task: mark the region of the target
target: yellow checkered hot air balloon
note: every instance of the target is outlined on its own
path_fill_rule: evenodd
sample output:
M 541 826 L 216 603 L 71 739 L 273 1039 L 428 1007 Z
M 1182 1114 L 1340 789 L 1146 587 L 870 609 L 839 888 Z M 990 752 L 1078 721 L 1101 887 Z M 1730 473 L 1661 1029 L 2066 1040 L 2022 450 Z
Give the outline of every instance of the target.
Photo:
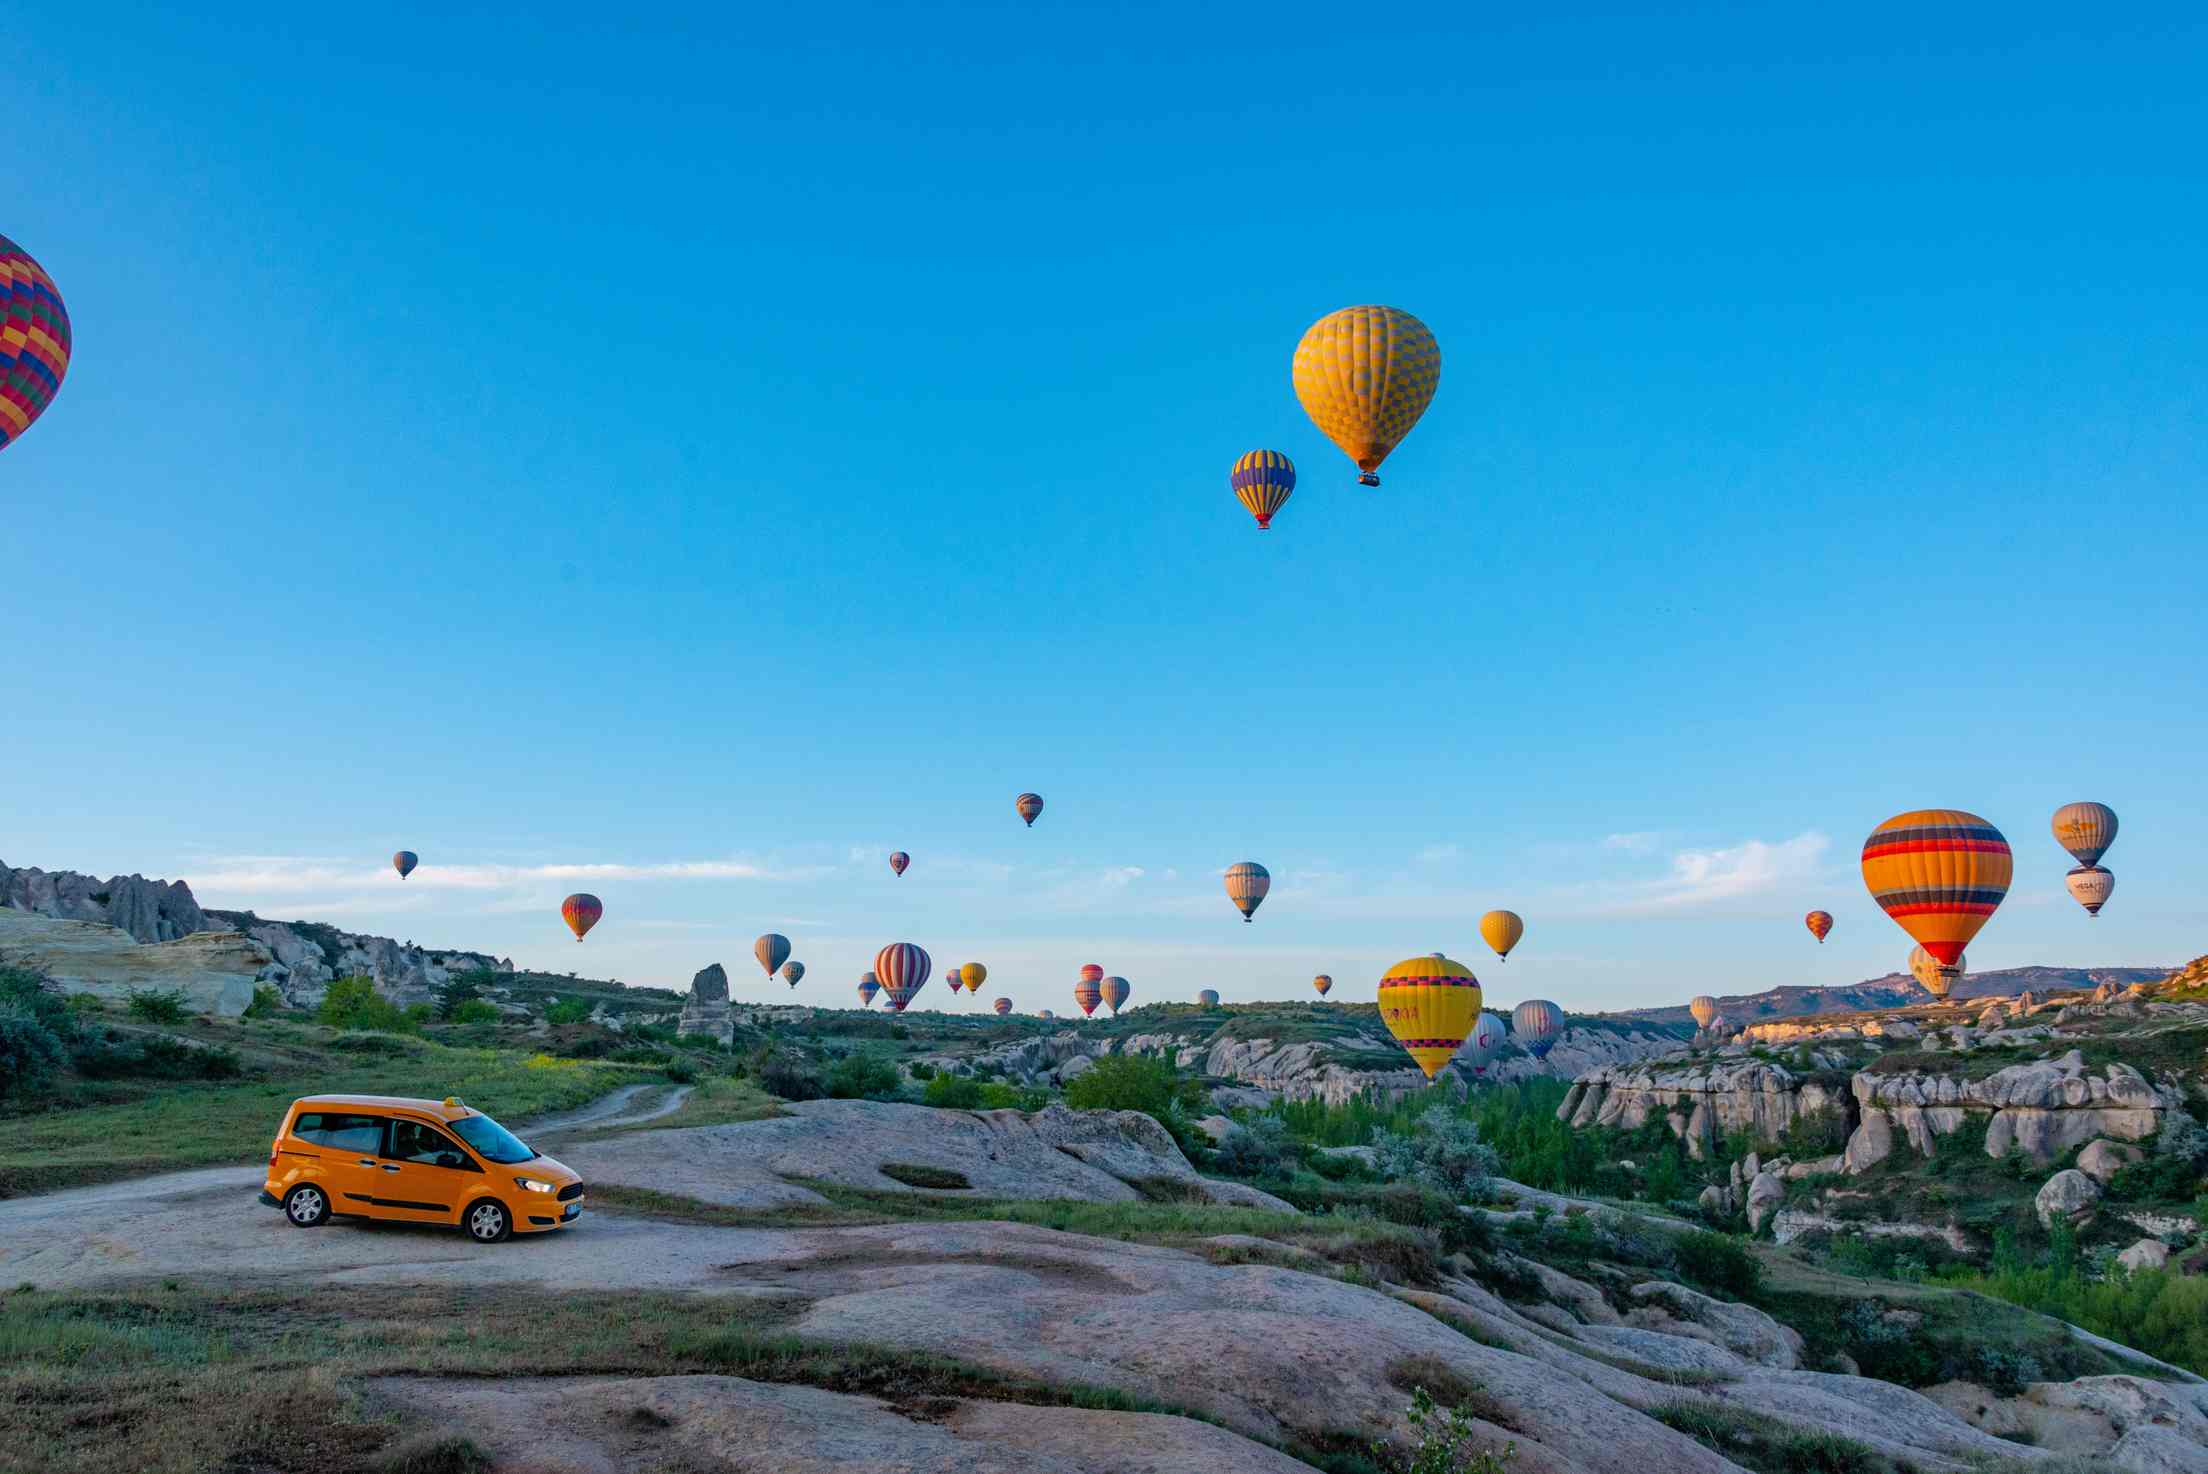
M 1440 355 L 1433 333 L 1414 316 L 1393 307 L 1366 305 L 1340 309 L 1321 318 L 1303 336 L 1293 355 L 1292 376 L 1296 395 L 1314 424 L 1359 466 L 1361 484 L 1378 486 L 1377 468 L 1424 414 L 1438 386 Z
M 2004 836 L 1988 821 L 1967 811 L 1927 809 L 1900 814 L 1879 825 L 1865 841 L 1860 868 L 1867 888 L 1880 907 L 1938 962 L 1952 968 L 2005 896 L 2013 875 L 2013 857 Z
M 1430 1080 L 1455 1056 L 1478 1020 L 1482 1005 L 1482 988 L 1468 967 L 1435 953 L 1400 961 L 1383 975 L 1378 988 L 1378 1005 L 1383 1021 Z

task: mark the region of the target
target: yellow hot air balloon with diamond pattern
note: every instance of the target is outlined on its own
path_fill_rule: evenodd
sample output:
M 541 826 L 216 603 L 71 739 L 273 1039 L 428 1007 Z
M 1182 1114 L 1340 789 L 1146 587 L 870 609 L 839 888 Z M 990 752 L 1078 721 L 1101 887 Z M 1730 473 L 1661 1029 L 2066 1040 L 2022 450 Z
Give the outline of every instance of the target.
M 1480 1016 L 1482 1001 L 1481 985 L 1468 967 L 1436 953 L 1401 961 L 1385 973 L 1378 987 L 1378 1007 L 1385 1024 L 1430 1080 L 1455 1056 Z
M 1424 414 L 1438 386 L 1441 356 L 1433 334 L 1417 317 L 1393 307 L 1366 305 L 1341 309 L 1326 315 L 1307 330 L 1293 354 L 1292 375 L 1296 395 L 1314 424 L 1359 466 L 1361 484 L 1378 486 L 1377 468 Z

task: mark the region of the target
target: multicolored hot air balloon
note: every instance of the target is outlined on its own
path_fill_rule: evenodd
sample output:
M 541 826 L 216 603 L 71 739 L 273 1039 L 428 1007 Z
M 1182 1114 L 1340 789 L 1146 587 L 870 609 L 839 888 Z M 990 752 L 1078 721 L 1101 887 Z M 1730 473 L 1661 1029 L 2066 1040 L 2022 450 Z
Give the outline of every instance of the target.
M 1524 922 L 1516 913 L 1506 910 L 1494 910 L 1485 914 L 1478 924 L 1483 939 L 1498 956 L 1499 960 L 1507 960 L 1507 955 L 1524 935 Z
M 909 864 L 910 856 L 905 852 L 900 850 L 891 853 L 888 859 L 889 865 L 895 875 L 901 877 Z
M 932 964 L 928 954 L 916 944 L 900 942 L 888 945 L 878 952 L 873 970 L 885 993 L 894 1012 L 902 1013 L 928 980 Z
M 1506 1030 L 1502 1020 L 1491 1012 L 1481 1011 L 1477 1016 L 1469 1033 L 1454 1057 L 1456 1063 L 1478 1077 L 1484 1077 L 1488 1066 L 1501 1050 L 1506 1037 Z
M 1805 925 L 1820 945 L 1832 929 L 1834 924 L 1834 919 L 1830 912 L 1822 910 L 1812 910 L 1805 916 Z
M 562 903 L 560 915 L 573 932 L 578 943 L 598 923 L 603 913 L 603 905 L 597 896 L 586 893 L 578 893 L 568 896 Z
M 1094 979 L 1089 977 L 1085 968 L 1074 989 L 1074 999 L 1085 1017 L 1092 1016 L 1095 1009 L 1102 1000 L 1101 975 Z
M 401 850 L 394 854 L 392 861 L 393 866 L 402 879 L 410 875 L 418 864 L 418 857 L 413 851 Z
M 1220 1003 L 1220 994 L 1214 989 L 1204 989 L 1199 992 L 1197 1000 L 1200 1006 L 1208 1009 L 1218 1007 Z
M 1511 1031 L 1515 1041 L 1537 1060 L 1544 1060 L 1563 1033 L 1564 1016 L 1560 1006 L 1547 1000 L 1531 999 L 1520 1003 L 1512 1012 Z
M 1440 371 L 1439 345 L 1422 321 L 1396 308 L 1368 305 L 1340 309 L 1321 318 L 1306 331 L 1293 354 L 1292 375 L 1296 396 L 1315 425 L 1359 466 L 1361 485 L 1378 486 L 1377 468 L 1420 419 L 1434 396 Z
M 2013 858 L 2008 843 L 1997 828 L 1977 815 L 1953 809 L 1929 809 L 1903 813 L 1880 824 L 1865 841 L 1861 863 L 1864 882 L 1873 898 L 1900 927 L 1942 963 L 1952 965 L 2001 903 L 2013 877 Z
M 1259 450 L 1248 452 L 1237 460 L 1230 475 L 1230 486 L 1246 509 L 1254 516 L 1261 531 L 1269 529 L 1271 519 L 1292 494 L 1296 479 L 1295 469 L 1288 456 L 1278 451 Z
M 1952 966 L 1942 963 L 1922 946 L 1913 947 L 1908 960 L 1910 974 L 1937 1000 L 1945 1001 L 1954 984 L 1961 979 L 1967 969 L 1967 955 L 1958 955 Z
M 2069 892 L 2087 911 L 2090 916 L 2096 916 L 2113 893 L 2114 881 L 2112 872 L 2098 865 L 2080 865 L 2067 872 L 2065 884 Z
M 1230 866 L 1224 873 L 1224 885 L 1229 899 L 1241 912 L 1246 924 L 1253 919 L 1253 914 L 1269 892 L 1270 882 L 1269 872 L 1260 863 L 1245 861 Z
M 768 933 L 756 938 L 754 946 L 754 954 L 770 980 L 790 955 L 791 945 L 788 939 L 780 934 Z
M 954 966 L 945 971 L 942 975 L 943 979 L 955 994 L 961 990 L 964 981 L 961 968 Z
M 68 315 L 54 282 L 32 257 L 9 239 L 0 236 L 0 449 L 6 448 L 46 411 L 68 372 L 73 335 Z
M 1333 984 L 1333 980 L 1330 975 L 1321 974 L 1314 977 L 1313 986 L 1322 998 L 1329 993 Z
M 1716 1000 L 1708 995 L 1698 995 L 1690 1000 L 1688 1007 L 1691 1016 L 1699 1029 L 1707 1031 L 1719 1015 L 1719 1007 Z
M 1001 1017 L 1009 1015 L 1014 1005 L 1008 997 L 1000 996 L 993 1002 L 992 1007 L 995 1013 Z
M 1083 965 L 1079 972 L 1080 981 L 1091 983 L 1098 983 L 1105 975 L 1105 969 L 1100 965 L 1092 963 Z
M 863 1007 L 869 1007 L 877 994 L 881 989 L 881 985 L 874 972 L 870 970 L 863 975 L 857 986 L 857 990 Z
M 2053 834 L 2059 844 L 2073 856 L 2081 867 L 2097 865 L 2117 836 L 2118 822 L 2115 812 L 2106 805 L 2096 802 L 2076 802 L 2063 805 L 2054 812 L 2051 825 Z
M 793 959 L 784 964 L 780 970 L 780 974 L 792 989 L 796 988 L 807 970 L 801 961 Z
M 1028 827 L 1032 827 L 1033 823 L 1044 807 L 1044 800 L 1040 795 L 1032 792 L 1024 792 L 1018 796 L 1015 802 L 1016 811 Z
M 969 994 L 978 994 L 988 977 L 988 969 L 980 962 L 969 962 L 959 970 L 966 990 Z
M 1055 1015 L 1054 1011 L 1046 1008 L 1039 1011 L 1037 1016 L 1041 1019 L 1046 1020 L 1055 1020 Z
M 1471 1031 L 1481 1009 L 1482 990 L 1469 968 L 1436 953 L 1400 961 L 1380 979 L 1378 998 L 1380 1014 L 1390 1031 L 1430 1080 L 1453 1058 Z
M 1111 1009 L 1115 1018 L 1131 994 L 1131 986 L 1126 979 L 1116 976 L 1106 976 L 1099 985 L 1102 999 Z

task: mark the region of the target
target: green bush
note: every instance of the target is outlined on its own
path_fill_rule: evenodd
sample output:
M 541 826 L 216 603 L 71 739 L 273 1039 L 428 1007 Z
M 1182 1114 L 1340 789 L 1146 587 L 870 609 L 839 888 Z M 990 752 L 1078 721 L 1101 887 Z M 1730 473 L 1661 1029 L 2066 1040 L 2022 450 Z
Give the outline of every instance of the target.
M 927 1105 L 940 1108 L 971 1110 L 981 1108 L 984 1087 L 980 1081 L 939 1072 L 928 1082 L 922 1097 Z
M 482 1024 L 495 1024 L 503 1017 L 496 1006 L 486 1000 L 471 997 L 462 1000 L 455 1005 L 448 1017 L 450 1022 L 463 1025 Z
M 550 1004 L 545 1010 L 545 1020 L 553 1026 L 567 1026 L 579 1024 L 588 1021 L 593 1007 L 586 999 L 563 999 Z
M 1179 1102 L 1196 1103 L 1202 1092 L 1164 1060 L 1138 1055 L 1108 1055 L 1095 1058 L 1088 1069 L 1077 1074 L 1064 1088 L 1066 1105 L 1077 1110 L 1107 1109 L 1140 1111 L 1163 1121 Z
M 14 1001 L 0 1001 L 0 1096 L 11 1094 L 35 1084 L 60 1065 L 66 1057 L 61 1040 L 42 1020 Z
M 1265 1177 L 1282 1173 L 1294 1164 L 1297 1154 L 1284 1122 L 1273 1116 L 1260 1116 L 1244 1124 L 1239 1124 L 1229 1129 L 1216 1148 L 1216 1163 L 1220 1171 L 1233 1176 L 1248 1178 Z
M 694 1063 L 686 1057 L 677 1056 L 668 1060 L 662 1068 L 667 1079 L 674 1084 L 694 1084 L 699 1078 L 699 1073 Z
M 74 1067 L 84 1077 L 103 1079 L 211 1080 L 235 1079 L 243 1072 L 239 1056 L 229 1048 L 201 1046 L 169 1036 L 124 1037 L 110 1034 L 81 1040 L 73 1054 Z
M 1696 1286 L 1735 1300 L 1749 1298 L 1760 1287 L 1763 1267 L 1742 1239 L 1719 1233 L 1697 1230 L 1679 1235 L 1675 1245 L 1675 1262 L 1681 1275 Z
M 189 1015 L 188 997 L 182 989 L 150 990 L 131 989 L 127 995 L 127 1013 L 134 1018 L 166 1025 L 181 1024 Z
M 901 1085 L 900 1073 L 892 1062 L 868 1050 L 860 1049 L 846 1056 L 830 1071 L 826 1083 L 828 1096 L 839 1099 L 890 1099 L 896 1095 Z
M 913 1079 L 925 1081 L 932 1080 L 937 1072 L 933 1065 L 925 1061 L 915 1061 L 907 1067 Z
M 825 1093 L 824 1083 L 812 1064 L 799 1053 L 772 1045 L 761 1045 L 753 1054 L 750 1071 L 764 1090 L 785 1100 L 800 1101 L 818 1099 Z
M 1050 1103 L 1049 1091 L 1033 1087 L 1018 1087 L 998 1082 L 988 1082 L 981 1086 L 981 1107 L 985 1109 L 1016 1109 L 1029 1113 L 1041 1110 Z
M 421 1023 L 378 991 L 372 979 L 364 976 L 355 976 L 331 981 L 317 1012 L 317 1020 L 323 1024 L 338 1029 L 404 1034 L 420 1033 Z
M 283 999 L 278 989 L 266 984 L 255 986 L 251 1000 L 241 1016 L 250 1019 L 261 1019 L 273 1017 L 285 1007 Z
M 75 1000 L 91 996 L 82 994 L 64 997 L 48 985 L 48 979 L 36 970 L 15 966 L 0 966 L 0 1007 L 13 1007 L 38 1022 L 58 1040 L 66 1041 L 76 1034 L 79 1005 Z
M 1461 1202 L 1475 1200 L 1485 1195 L 1488 1181 L 1499 1166 L 1499 1153 L 1481 1141 L 1477 1121 L 1437 1104 L 1420 1115 L 1409 1134 L 1387 1131 L 1376 1134 L 1373 1144 L 1377 1169 L 1389 1180 L 1417 1180 Z

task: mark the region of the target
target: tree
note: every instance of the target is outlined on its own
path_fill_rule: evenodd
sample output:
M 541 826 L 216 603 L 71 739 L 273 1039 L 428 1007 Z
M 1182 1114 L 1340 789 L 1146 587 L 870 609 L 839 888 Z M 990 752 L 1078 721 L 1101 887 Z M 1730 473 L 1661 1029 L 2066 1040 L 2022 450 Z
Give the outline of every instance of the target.
M 1488 1180 L 1500 1166 L 1498 1152 L 1481 1140 L 1478 1123 L 1444 1106 L 1435 1106 L 1422 1113 L 1409 1134 L 1386 1131 L 1377 1133 L 1373 1142 L 1376 1164 L 1391 1179 L 1421 1181 L 1461 1202 L 1484 1197 Z

